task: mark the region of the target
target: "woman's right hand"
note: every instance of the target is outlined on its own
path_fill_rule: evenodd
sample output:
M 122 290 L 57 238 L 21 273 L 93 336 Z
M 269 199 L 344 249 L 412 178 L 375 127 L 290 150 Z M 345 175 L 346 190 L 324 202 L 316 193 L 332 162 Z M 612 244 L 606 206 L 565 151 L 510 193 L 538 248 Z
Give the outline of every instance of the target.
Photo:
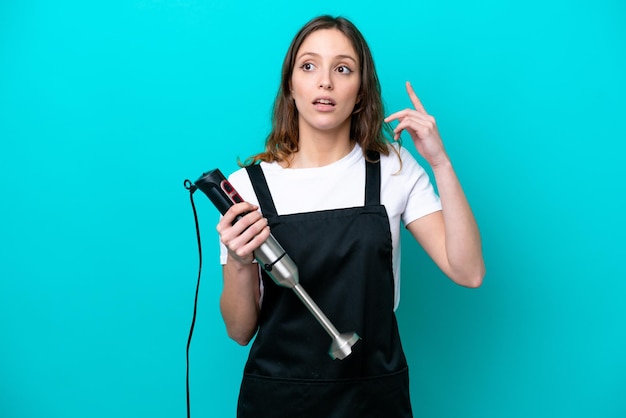
M 217 225 L 217 229 L 221 242 L 228 248 L 228 259 L 223 268 L 224 284 L 220 301 L 220 307 L 228 335 L 242 345 L 247 345 L 256 332 L 260 307 L 260 281 L 258 265 L 253 264 L 254 258 L 253 252 L 268 238 L 270 233 L 267 220 L 263 217 L 256 206 L 246 202 L 242 202 L 234 205 L 225 213 Z M 242 216 L 234 225 L 234 221 L 238 216 Z
M 258 210 L 258 206 L 246 202 L 242 202 L 233 205 L 223 216 L 217 225 L 217 230 L 219 234 L 221 242 L 227 247 L 230 257 L 241 264 L 251 264 L 254 259 L 253 251 L 257 249 L 269 236 L 270 232 L 267 220 Z M 242 218 L 233 225 L 234 219 L 242 214 Z

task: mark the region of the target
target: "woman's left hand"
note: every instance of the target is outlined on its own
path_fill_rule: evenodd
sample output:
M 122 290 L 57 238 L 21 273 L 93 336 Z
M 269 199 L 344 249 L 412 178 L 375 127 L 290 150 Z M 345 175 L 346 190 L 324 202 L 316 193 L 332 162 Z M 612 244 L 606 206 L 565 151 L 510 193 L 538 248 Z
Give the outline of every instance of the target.
M 421 102 L 415 93 L 409 81 L 406 81 L 406 88 L 414 109 L 405 109 L 394 113 L 385 118 L 384 122 L 390 122 L 394 120 L 400 121 L 394 130 L 394 139 L 398 140 L 403 130 L 405 130 L 410 134 L 417 149 L 423 158 L 433 167 L 448 161 L 448 157 L 445 151 L 434 117 L 428 114 Z

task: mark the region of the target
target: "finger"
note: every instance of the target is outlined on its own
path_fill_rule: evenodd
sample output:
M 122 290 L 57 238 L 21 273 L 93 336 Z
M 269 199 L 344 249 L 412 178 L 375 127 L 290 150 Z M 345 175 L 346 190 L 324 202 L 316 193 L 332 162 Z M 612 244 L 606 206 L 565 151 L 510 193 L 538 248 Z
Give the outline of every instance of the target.
M 424 107 L 414 91 L 410 82 L 408 80 L 406 83 L 406 89 L 410 98 L 411 101 L 416 110 L 421 111 L 419 112 L 427 113 Z
M 415 130 L 413 126 L 412 127 L 411 121 L 407 119 L 403 119 L 396 126 L 393 131 L 395 135 L 394 134 L 394 139 L 397 140 L 399 139 L 403 131 L 405 131 L 411 134 L 416 131 Z
M 253 252 L 257 249 L 266 241 L 270 234 L 270 228 L 266 223 L 259 232 L 244 245 L 241 247 L 244 252 L 249 253 Z
M 263 228 L 267 225 L 267 219 L 263 218 L 261 214 L 257 211 L 253 211 L 247 213 L 234 224 L 232 228 L 232 234 L 235 236 L 242 236 L 243 241 L 247 242 Z
M 385 122 L 389 122 L 394 120 L 398 120 L 407 117 L 411 115 L 411 112 L 415 112 L 415 110 L 411 109 L 405 109 L 398 111 L 388 116 L 384 119 Z
M 217 225 L 217 230 L 224 242 L 230 241 L 241 234 L 244 231 L 251 225 L 259 220 L 262 216 L 256 209 L 255 211 L 256 206 L 246 203 L 241 203 L 232 206 L 221 218 Z
M 223 216 L 223 221 L 232 224 L 238 216 L 242 216 L 249 212 L 257 211 L 258 207 L 247 202 L 241 202 L 231 206 L 228 210 Z
M 389 122 L 395 120 L 402 120 L 406 118 L 418 118 L 427 120 L 434 119 L 431 115 L 429 115 L 425 112 L 420 111 L 413 109 L 403 109 L 392 114 L 388 116 L 384 119 L 385 122 Z
M 384 122 L 388 123 L 389 122 L 399 119 L 405 116 L 406 112 L 406 110 L 402 110 L 394 113 L 388 116 L 384 119 Z
M 234 258 L 246 264 L 252 264 L 254 260 L 254 251 L 266 240 L 269 235 L 269 229 L 265 236 L 257 235 L 254 240 L 250 242 L 244 246 L 233 250 L 229 248 L 229 252 L 234 256 Z
M 244 230 L 240 230 L 240 226 L 246 223 L 250 220 L 249 217 L 254 214 L 249 214 L 231 228 L 225 231 L 221 236 L 222 243 L 229 249 L 238 255 L 241 256 L 256 249 L 267 237 L 264 232 L 269 230 L 267 219 L 263 218 L 259 219 L 252 223 L 247 225 Z M 260 233 L 264 238 L 261 242 L 257 238 L 257 237 Z
M 434 127 L 436 123 L 434 117 L 427 114 L 416 112 L 418 111 L 412 111 L 413 113 L 405 117 L 402 117 L 398 119 L 399 124 L 395 127 L 401 126 L 407 126 L 407 124 L 415 123 L 421 125 L 429 127 Z
M 413 136 L 414 135 L 420 136 L 427 135 L 434 131 L 434 126 L 429 119 L 422 118 L 405 118 L 394 128 L 395 137 L 393 138 L 397 139 L 402 131 L 406 131 Z
M 265 231 L 269 231 L 269 227 L 267 223 L 267 219 L 262 218 L 252 224 L 247 228 L 237 237 L 232 240 L 231 243 L 240 247 L 247 247 L 254 244 L 254 250 L 266 240 L 258 241 L 257 237 Z

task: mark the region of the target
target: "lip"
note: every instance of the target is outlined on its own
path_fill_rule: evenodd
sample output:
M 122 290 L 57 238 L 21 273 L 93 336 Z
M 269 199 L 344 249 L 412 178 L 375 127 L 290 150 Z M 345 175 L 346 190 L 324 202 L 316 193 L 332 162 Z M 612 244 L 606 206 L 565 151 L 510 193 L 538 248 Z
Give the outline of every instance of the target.
M 321 96 L 323 97 L 318 97 L 313 100 L 312 103 L 317 110 L 322 111 L 328 111 L 333 110 L 336 104 L 335 100 L 330 97 L 326 96 Z

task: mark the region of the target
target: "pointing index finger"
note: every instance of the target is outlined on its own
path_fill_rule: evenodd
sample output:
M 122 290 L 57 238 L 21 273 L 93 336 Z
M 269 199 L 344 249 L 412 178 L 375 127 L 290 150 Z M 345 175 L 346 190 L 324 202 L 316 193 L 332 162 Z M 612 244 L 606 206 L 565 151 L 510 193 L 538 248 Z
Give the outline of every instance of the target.
M 416 110 L 425 113 L 427 113 L 424 107 L 414 91 L 410 82 L 408 80 L 406 83 L 406 89 L 409 95 L 411 101 Z

